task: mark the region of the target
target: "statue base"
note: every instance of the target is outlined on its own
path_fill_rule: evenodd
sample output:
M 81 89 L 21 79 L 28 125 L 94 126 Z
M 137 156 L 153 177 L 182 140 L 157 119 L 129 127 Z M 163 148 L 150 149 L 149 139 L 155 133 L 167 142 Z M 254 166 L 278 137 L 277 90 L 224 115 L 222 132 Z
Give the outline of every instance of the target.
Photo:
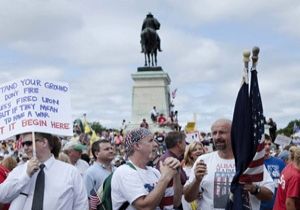
M 138 72 L 153 71 L 164 71 L 161 69 L 163 68 L 159 66 L 155 66 L 153 67 L 138 67 L 137 70 Z
M 156 106 L 156 110 L 160 113 L 163 113 L 166 117 L 169 115 L 170 105 L 170 93 L 169 86 L 171 81 L 169 75 L 163 71 L 161 67 L 139 67 L 138 72 L 131 75 L 134 82 L 132 90 L 132 123 L 137 124 L 141 123 L 144 117 L 150 125 L 151 121 L 150 113 L 153 107 Z

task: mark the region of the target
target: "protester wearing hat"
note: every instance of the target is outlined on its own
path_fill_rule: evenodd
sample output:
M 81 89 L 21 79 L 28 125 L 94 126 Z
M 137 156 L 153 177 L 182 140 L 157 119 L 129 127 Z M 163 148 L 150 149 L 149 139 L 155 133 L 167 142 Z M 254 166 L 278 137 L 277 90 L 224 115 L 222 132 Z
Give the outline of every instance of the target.
M 126 202 L 130 203 L 129 209 L 156 209 L 160 204 L 162 197 L 164 197 L 167 186 L 171 179 L 175 179 L 179 180 L 179 174 L 177 170 L 180 166 L 180 162 L 176 159 L 172 157 L 167 158 L 164 162 L 160 162 L 160 172 L 156 169 L 147 165 L 147 163 L 155 157 L 155 152 L 158 145 L 153 139 L 153 135 L 147 128 L 137 128 L 127 133 L 125 140 L 125 147 L 129 163 L 122 165 L 116 169 L 112 177 L 111 186 L 111 194 L 113 209 L 118 209 Z
M 0 186 L 0 203 L 7 203 L 11 202 L 10 210 L 26 210 L 30 209 L 35 210 L 39 209 L 48 210 L 88 210 L 88 204 L 87 196 L 82 178 L 77 170 L 71 165 L 55 159 L 57 157 L 60 150 L 60 143 L 57 137 L 44 133 L 35 133 L 36 157 L 33 157 L 24 164 L 18 166 L 10 172 L 7 178 Z M 27 133 L 23 135 L 24 142 L 32 141 L 32 133 Z
M 65 152 L 69 157 L 71 164 L 75 166 L 78 170 L 80 173 L 82 177 L 83 175 L 87 169 L 88 169 L 89 165 L 86 161 L 82 160 L 81 157 L 82 152 L 86 149 L 85 146 L 78 142 L 70 141 L 65 145 L 63 149 Z

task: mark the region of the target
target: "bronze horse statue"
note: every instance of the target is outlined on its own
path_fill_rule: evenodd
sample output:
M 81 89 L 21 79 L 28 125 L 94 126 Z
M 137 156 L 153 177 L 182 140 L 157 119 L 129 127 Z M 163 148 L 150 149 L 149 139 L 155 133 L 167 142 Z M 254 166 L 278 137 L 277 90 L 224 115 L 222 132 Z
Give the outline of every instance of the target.
M 149 27 L 146 27 L 141 34 L 141 37 L 144 43 L 143 44 L 143 50 L 145 58 L 145 66 L 150 66 L 151 63 L 151 66 L 157 66 L 157 60 L 158 42 L 158 36 L 155 30 Z

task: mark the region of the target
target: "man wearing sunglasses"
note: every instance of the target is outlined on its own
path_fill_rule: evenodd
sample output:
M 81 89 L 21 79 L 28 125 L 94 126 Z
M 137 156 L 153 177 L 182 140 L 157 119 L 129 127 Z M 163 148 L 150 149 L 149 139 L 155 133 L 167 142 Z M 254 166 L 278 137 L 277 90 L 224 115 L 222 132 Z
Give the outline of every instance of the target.
M 30 160 L 31 157 L 32 159 L 33 153 L 32 141 L 27 139 L 25 140 L 23 140 L 22 145 L 24 152 Z
M 50 134 L 40 133 L 35 133 L 36 151 L 36 157 L 32 157 L 25 164 L 17 166 L 8 176 L 6 180 L 0 186 L 0 203 L 11 203 L 10 209 L 19 210 L 25 210 L 29 209 L 36 210 L 84 210 L 88 209 L 88 202 L 85 188 L 81 177 L 76 168 L 71 165 L 55 159 L 58 156 L 61 146 L 58 138 Z M 32 155 L 32 133 L 25 133 L 23 137 L 24 150 Z

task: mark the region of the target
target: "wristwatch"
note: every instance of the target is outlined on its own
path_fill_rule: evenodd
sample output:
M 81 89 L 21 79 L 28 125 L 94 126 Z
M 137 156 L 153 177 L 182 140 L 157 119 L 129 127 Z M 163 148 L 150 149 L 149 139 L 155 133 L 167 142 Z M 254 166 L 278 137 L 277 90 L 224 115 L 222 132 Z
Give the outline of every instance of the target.
M 261 190 L 260 186 L 256 185 L 255 186 L 255 191 L 253 192 L 249 192 L 253 195 L 256 195 L 261 192 Z

